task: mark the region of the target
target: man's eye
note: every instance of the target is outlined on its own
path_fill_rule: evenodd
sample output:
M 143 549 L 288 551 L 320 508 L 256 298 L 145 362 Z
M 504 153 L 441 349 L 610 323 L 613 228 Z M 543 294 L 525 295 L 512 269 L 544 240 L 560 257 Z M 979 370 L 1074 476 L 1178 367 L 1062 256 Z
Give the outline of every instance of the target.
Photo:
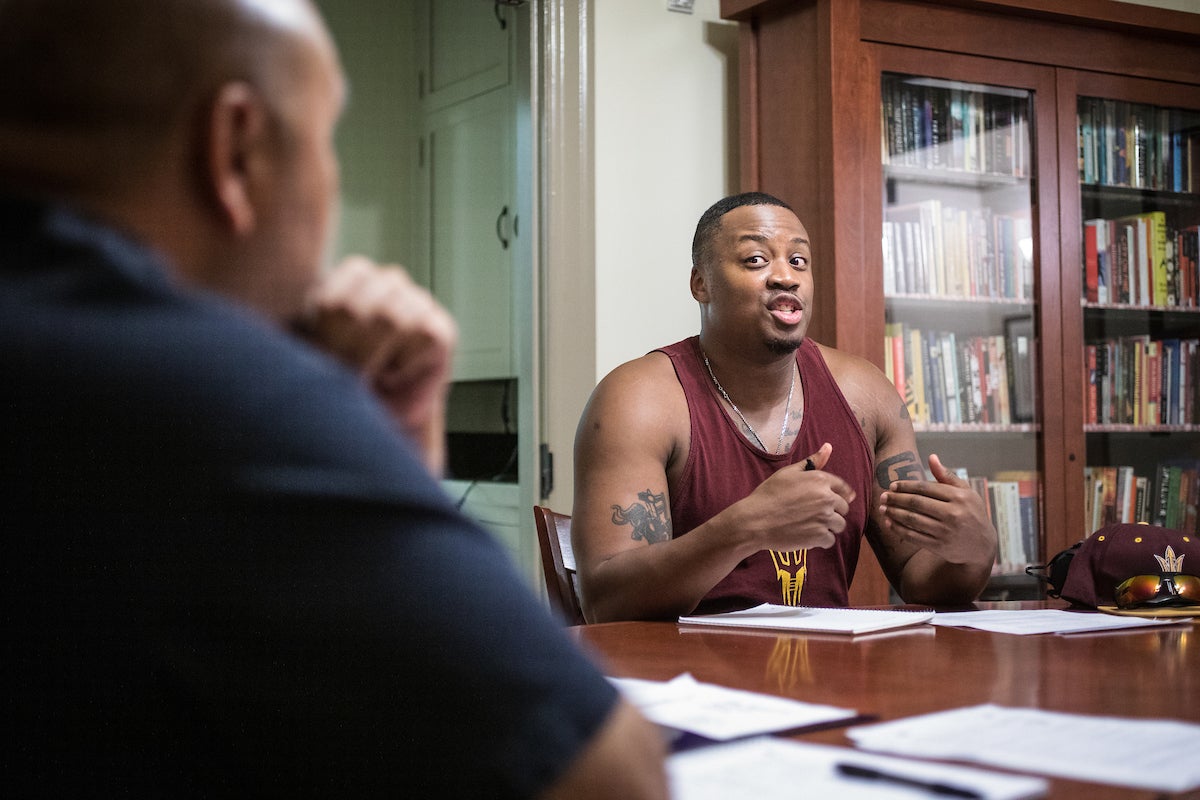
M 791 262 L 792 266 L 797 267 L 804 267 L 808 265 L 808 261 L 807 257 L 796 255 L 791 258 Z
M 766 259 L 761 255 L 752 255 L 746 259 L 746 263 L 750 265 L 756 266 L 761 265 L 766 263 Z

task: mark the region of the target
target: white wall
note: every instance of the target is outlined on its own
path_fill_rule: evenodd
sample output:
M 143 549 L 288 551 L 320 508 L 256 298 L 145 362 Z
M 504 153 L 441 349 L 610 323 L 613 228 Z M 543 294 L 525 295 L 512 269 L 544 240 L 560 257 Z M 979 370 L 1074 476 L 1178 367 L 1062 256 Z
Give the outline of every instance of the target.
M 699 331 L 698 309 L 689 292 L 690 244 L 697 219 L 709 205 L 737 188 L 736 154 L 737 25 L 719 19 L 719 0 L 696 0 L 693 15 L 668 11 L 666 0 L 594 0 L 594 59 L 593 66 L 596 264 L 596 374 L 597 380 L 618 364 Z

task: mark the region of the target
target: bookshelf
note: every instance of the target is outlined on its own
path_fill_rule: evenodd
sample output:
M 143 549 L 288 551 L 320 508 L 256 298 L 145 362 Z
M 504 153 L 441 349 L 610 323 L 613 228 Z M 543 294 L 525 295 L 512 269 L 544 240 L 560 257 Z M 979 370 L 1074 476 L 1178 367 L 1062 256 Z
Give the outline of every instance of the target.
M 1200 499 L 1200 219 L 1200 94 L 1195 87 L 1162 86 L 1130 77 L 1071 72 L 1062 76 L 1060 106 L 1074 105 L 1077 161 L 1070 179 L 1063 169 L 1064 212 L 1079 220 L 1078 242 L 1064 245 L 1079 248 L 1077 308 L 1065 309 L 1072 325 L 1081 329 L 1081 359 L 1074 382 L 1080 387 L 1082 426 L 1072 445 L 1084 454 L 1079 491 L 1084 500 L 1075 527 L 1088 531 L 1112 521 L 1148 522 L 1200 533 L 1197 509 Z
M 884 370 L 906 402 L 922 454 L 934 452 L 964 473 L 985 503 L 1000 538 L 995 576 L 1022 576 L 1026 565 L 1039 562 L 1040 492 L 1035 368 L 1037 307 L 1033 251 L 1032 97 L 1029 89 L 942 79 L 925 74 L 884 73 L 881 77 L 880 159 L 883 177 L 882 279 L 885 311 Z
M 1200 456 L 1199 363 L 1200 282 L 1189 272 L 1190 230 L 1200 222 L 1200 176 L 1191 176 L 1200 143 L 1192 134 L 1200 111 L 1200 15 L 1098 0 L 956 0 L 950 3 L 915 0 L 722 0 L 722 15 L 745 23 L 740 29 L 741 183 L 788 199 L 813 237 L 817 309 L 809 335 L 869 359 L 891 377 L 909 409 L 923 457 L 934 451 L 969 477 L 992 511 L 1003 545 L 993 580 L 993 598 L 1034 597 L 1040 589 L 1023 574 L 1026 564 L 1043 562 L 1125 508 L 1137 514 L 1140 477 L 1143 513 L 1155 520 L 1157 495 L 1192 491 L 1188 464 Z M 889 589 L 866 551 L 851 596 L 855 603 L 885 603 Z M 1130 229 L 1149 255 L 1169 250 L 1176 270 L 1135 273 L 1137 249 L 1129 247 Z M 1117 119 L 1122 118 L 1127 161 L 1118 164 Z M 1187 501 L 1171 520 L 1188 525 Z

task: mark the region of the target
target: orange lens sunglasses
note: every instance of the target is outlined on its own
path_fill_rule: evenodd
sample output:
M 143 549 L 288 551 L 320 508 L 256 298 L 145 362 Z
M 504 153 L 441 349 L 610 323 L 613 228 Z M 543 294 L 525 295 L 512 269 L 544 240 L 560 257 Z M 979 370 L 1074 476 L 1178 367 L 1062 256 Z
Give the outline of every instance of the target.
M 1162 573 L 1133 576 L 1120 583 L 1116 588 L 1114 597 L 1117 607 L 1123 609 L 1143 607 L 1200 605 L 1200 576 L 1178 573 Z

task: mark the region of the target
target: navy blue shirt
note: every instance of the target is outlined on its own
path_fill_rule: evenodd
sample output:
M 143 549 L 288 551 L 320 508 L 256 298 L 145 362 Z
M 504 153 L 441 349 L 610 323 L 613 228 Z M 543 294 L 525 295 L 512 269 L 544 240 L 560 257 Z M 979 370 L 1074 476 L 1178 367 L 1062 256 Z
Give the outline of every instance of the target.
M 457 512 L 357 376 L 224 299 L 176 285 L 162 259 L 119 234 L 58 208 L 0 199 L 0 588 L 4 596 L 3 718 L 10 733 L 0 749 L 0 790 L 28 785 L 50 795 L 73 788 L 92 794 L 390 793 L 413 797 L 524 797 L 538 792 L 559 776 L 611 710 L 616 693 L 526 588 L 496 541 Z

